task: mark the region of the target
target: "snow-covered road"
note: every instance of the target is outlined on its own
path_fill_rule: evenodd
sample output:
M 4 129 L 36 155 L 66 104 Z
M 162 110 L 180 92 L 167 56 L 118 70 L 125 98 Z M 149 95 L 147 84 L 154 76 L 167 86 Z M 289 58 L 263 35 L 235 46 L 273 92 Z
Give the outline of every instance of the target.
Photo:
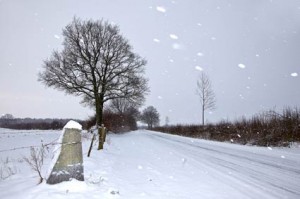
M 106 162 L 100 163 L 105 168 L 109 168 L 104 181 L 112 185 L 119 191 L 120 195 L 126 198 L 137 198 L 141 196 L 148 198 L 253 198 L 300 198 L 300 158 L 299 149 L 275 149 L 264 147 L 243 146 L 239 145 L 186 138 L 147 131 L 139 131 L 121 135 L 113 135 L 109 138 L 111 143 L 104 152 Z
M 214 198 L 222 199 L 229 198 L 245 199 L 249 198 L 280 199 L 285 198 L 296 199 L 300 198 L 300 147 L 296 146 L 290 149 L 286 148 L 278 148 L 247 146 L 181 137 L 143 130 L 118 135 L 109 133 L 104 151 L 97 151 L 95 146 L 90 158 L 86 157 L 89 144 L 88 140 L 83 141 L 85 182 L 72 181 L 53 185 L 42 184 L 36 185 L 37 178 L 23 162 L 15 161 L 15 166 L 19 172 L 10 178 L 0 181 L 0 198 L 49 198 L 55 199 L 64 198 L 119 198 L 132 199 L 137 198 L 174 199 L 199 198 L 203 199 Z M 31 145 L 40 141 L 42 135 L 45 143 L 54 139 L 60 135 L 56 132 L 42 133 L 36 131 L 35 133 L 19 134 L 28 140 L 21 145 Z M 15 132 L 14 137 L 3 134 L 1 140 L 2 144 L 12 142 L 19 135 Z M 10 158 L 19 160 L 17 151 L 12 151 Z M 2 159 L 6 158 L 2 152 Z M 50 161 L 46 160 L 46 166 Z
M 236 194 L 242 194 L 244 198 L 300 198 L 300 154 L 270 148 L 250 147 L 201 140 L 201 141 L 196 140 L 163 135 L 155 133 L 151 133 L 146 135 L 160 144 L 176 150 L 176 154 L 182 158 L 191 167 L 197 168 L 192 172 L 197 176 L 200 172 L 201 177 L 203 177 L 202 172 L 206 173 L 204 177 L 212 178 L 220 183 L 219 187 L 214 187 L 215 191 L 220 190 L 225 193 L 222 197 L 226 198 Z M 197 184 L 205 184 L 205 181 L 200 179 L 193 181 Z M 232 190 L 232 193 L 227 191 Z M 198 172 L 194 172 L 198 169 Z

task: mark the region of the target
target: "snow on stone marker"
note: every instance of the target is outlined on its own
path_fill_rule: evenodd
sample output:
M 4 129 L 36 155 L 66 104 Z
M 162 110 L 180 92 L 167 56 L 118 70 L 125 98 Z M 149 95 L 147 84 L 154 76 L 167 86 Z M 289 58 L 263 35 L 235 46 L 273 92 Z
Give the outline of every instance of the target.
M 52 165 L 51 172 L 47 180 L 47 184 L 56 184 L 65 181 L 69 181 L 75 179 L 80 181 L 84 181 L 84 175 L 83 164 L 82 151 L 81 134 L 82 126 L 77 122 L 70 120 L 64 127 L 63 132 L 60 138 L 59 144 L 55 155 L 53 159 Z

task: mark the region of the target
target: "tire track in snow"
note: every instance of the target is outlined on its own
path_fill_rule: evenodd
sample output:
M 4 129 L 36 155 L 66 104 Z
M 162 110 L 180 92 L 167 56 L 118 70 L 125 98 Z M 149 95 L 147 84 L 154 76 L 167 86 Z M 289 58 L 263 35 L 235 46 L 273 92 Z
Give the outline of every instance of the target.
M 299 186 L 300 180 L 300 170 L 297 169 L 297 162 L 289 161 L 287 160 L 286 164 L 296 164 L 296 165 L 284 165 L 284 162 L 276 163 L 275 158 L 260 154 L 256 154 L 244 151 L 240 152 L 232 149 L 213 145 L 211 149 L 210 146 L 204 146 L 199 143 L 190 143 L 182 140 L 174 139 L 170 136 L 166 137 L 161 135 L 148 133 L 147 135 L 151 138 L 161 142 L 170 144 L 173 148 L 175 146 L 180 147 L 181 155 L 189 157 L 196 161 L 207 164 L 208 165 L 216 170 L 224 170 L 225 174 L 228 169 L 231 176 L 242 182 L 245 182 L 250 185 L 260 189 L 275 198 L 300 198 L 300 192 Z M 206 158 L 199 160 L 201 156 Z M 241 153 L 245 155 L 236 154 L 238 153 Z

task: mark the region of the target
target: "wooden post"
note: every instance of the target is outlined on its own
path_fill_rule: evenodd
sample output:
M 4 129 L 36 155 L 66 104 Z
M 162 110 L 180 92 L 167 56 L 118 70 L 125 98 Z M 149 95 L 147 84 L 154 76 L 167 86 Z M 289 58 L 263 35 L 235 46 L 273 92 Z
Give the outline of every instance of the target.
M 95 138 L 95 134 L 93 133 L 92 141 L 91 142 L 88 153 L 87 157 L 90 157 L 91 152 L 93 145 L 94 140 Z
M 108 128 L 104 127 L 104 131 L 103 140 L 104 144 L 106 141 L 107 129 Z

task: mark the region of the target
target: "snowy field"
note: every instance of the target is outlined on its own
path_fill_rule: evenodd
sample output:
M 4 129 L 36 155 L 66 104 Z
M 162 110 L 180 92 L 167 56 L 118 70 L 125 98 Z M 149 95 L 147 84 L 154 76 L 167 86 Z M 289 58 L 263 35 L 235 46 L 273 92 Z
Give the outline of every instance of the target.
M 288 198 L 295 199 L 300 198 L 300 149 L 298 145 L 291 149 L 245 146 L 186 138 L 142 130 L 119 135 L 109 134 L 103 151 L 93 150 L 90 158 L 86 157 L 90 142 L 84 137 L 83 142 L 85 182 L 79 182 L 75 180 L 54 185 L 48 185 L 44 182 L 38 185 L 38 175 L 24 162 L 23 157 L 29 156 L 30 150 L 27 146 L 38 146 L 55 141 L 60 135 L 62 131 L 20 131 L 4 129 L 0 129 L 0 158 L 1 164 L 0 199 L 17 198 L 49 198 L 53 199 L 68 198 L 159 198 L 163 199 L 168 198 L 174 199 L 197 198 L 205 199 L 210 198 L 231 198 L 244 199 L 251 198 L 255 199 L 262 198 L 266 199 L 273 198 Z M 53 155 L 51 151 L 53 147 L 51 145 L 43 169 L 44 177 L 48 171 L 49 164 Z

